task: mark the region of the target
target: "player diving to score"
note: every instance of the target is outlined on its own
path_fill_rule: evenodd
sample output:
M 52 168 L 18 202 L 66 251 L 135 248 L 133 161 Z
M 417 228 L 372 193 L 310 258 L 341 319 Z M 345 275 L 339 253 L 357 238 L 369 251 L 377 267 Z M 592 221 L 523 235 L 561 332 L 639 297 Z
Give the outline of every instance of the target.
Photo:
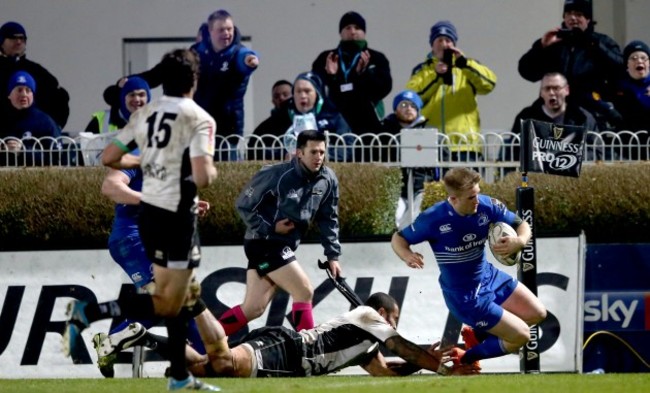
M 480 368 L 475 365 L 439 366 L 451 359 L 437 349 L 438 342 L 426 350 L 402 337 L 395 329 L 399 316 L 399 307 L 395 299 L 387 294 L 378 292 L 370 296 L 365 304 L 311 329 L 297 331 L 280 326 L 269 326 L 253 330 L 241 340 L 239 345 L 229 348 L 224 329 L 202 302 L 197 303 L 195 319 L 207 352 L 207 359 L 202 365 L 196 364 L 192 367 L 193 375 L 211 377 L 223 376 L 238 377 L 300 377 L 324 375 L 338 371 L 346 367 L 358 365 L 374 376 L 392 376 L 409 375 L 423 368 L 449 375 L 462 375 L 479 374 Z M 387 362 L 379 350 L 380 343 L 386 346 L 391 352 L 405 360 Z M 148 339 L 156 340 L 158 336 L 147 332 Z
M 518 236 L 501 238 L 494 248 L 495 254 L 510 255 L 522 249 L 533 235 L 530 226 L 498 200 L 481 194 L 479 186 L 480 174 L 468 168 L 453 168 L 446 173 L 443 180 L 448 196 L 447 200 L 439 202 L 421 213 L 411 225 L 393 235 L 391 243 L 394 252 L 411 268 L 424 269 L 424 260 L 422 255 L 411 250 L 410 246 L 426 241 L 430 244 L 440 269 L 439 281 L 446 304 L 452 315 L 470 327 L 463 329 L 462 334 L 468 351 L 456 350 L 455 361 L 465 364 L 516 352 L 530 340 L 530 326 L 540 323 L 546 316 L 546 309 L 540 301 L 529 289 L 512 277 L 488 263 L 485 253 L 485 244 L 491 223 L 504 222 L 515 228 Z

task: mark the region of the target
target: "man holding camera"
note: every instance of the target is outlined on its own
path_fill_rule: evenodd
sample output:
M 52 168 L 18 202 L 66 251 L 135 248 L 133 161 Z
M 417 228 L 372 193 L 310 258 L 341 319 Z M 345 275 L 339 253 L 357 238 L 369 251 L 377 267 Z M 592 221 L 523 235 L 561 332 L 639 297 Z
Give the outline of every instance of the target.
M 455 27 L 450 21 L 438 21 L 431 29 L 429 41 L 431 45 L 431 51 L 424 62 L 415 67 L 406 87 L 417 92 L 424 104 L 421 114 L 428 119 L 427 125 L 437 128 L 441 133 L 450 134 L 450 148 L 452 161 L 473 161 L 480 157 L 482 149 L 480 135 L 480 121 L 476 94 L 483 95 L 490 93 L 496 85 L 496 75 L 487 67 L 475 60 L 465 57 L 464 53 L 456 46 L 458 35 Z
M 550 72 L 560 72 L 566 77 L 571 88 L 571 96 L 573 102 L 589 111 L 595 116 L 601 130 L 613 129 L 620 117 L 610 102 L 614 83 L 623 68 L 623 59 L 619 45 L 609 36 L 594 31 L 592 0 L 565 0 L 562 26 L 551 29 L 535 42 L 530 50 L 519 59 L 518 71 L 522 77 L 532 82 L 540 81 L 544 75 Z

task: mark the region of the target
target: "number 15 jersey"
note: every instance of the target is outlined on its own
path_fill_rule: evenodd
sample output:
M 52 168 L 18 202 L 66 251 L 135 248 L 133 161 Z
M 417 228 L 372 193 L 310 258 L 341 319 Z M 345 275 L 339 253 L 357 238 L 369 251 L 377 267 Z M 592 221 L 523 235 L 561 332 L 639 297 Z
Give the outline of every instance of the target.
M 131 151 L 139 146 L 143 174 L 142 201 L 151 205 L 174 212 L 188 211 L 197 201 L 196 187 L 192 179 L 191 158 L 214 154 L 214 136 L 217 128 L 214 119 L 190 98 L 162 96 L 141 108 L 131 115 L 129 122 L 117 136 L 114 142 L 124 150 Z

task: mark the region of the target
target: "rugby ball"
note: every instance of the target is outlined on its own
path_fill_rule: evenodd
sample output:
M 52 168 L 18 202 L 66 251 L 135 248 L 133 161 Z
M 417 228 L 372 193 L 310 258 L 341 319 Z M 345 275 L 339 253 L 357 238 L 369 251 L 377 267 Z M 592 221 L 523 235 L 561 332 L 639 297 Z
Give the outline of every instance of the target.
M 509 256 L 503 256 L 498 254 L 494 252 L 493 247 L 499 240 L 501 237 L 508 236 L 517 236 L 516 231 L 511 226 L 504 222 L 498 222 L 491 225 L 488 235 L 488 242 L 490 250 L 497 261 L 506 266 L 512 266 L 516 264 L 520 261 L 522 252 L 520 251 L 516 253 Z

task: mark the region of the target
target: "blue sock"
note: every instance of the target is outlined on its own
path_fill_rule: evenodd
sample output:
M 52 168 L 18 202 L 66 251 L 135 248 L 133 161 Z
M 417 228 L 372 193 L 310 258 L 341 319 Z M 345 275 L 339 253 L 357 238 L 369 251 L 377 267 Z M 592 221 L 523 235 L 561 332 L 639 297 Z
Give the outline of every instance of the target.
M 465 364 L 469 364 L 475 361 L 492 358 L 498 357 L 507 354 L 507 353 L 502 346 L 501 341 L 498 337 L 490 335 L 487 339 L 478 345 L 468 350 L 462 358 L 461 361 Z

